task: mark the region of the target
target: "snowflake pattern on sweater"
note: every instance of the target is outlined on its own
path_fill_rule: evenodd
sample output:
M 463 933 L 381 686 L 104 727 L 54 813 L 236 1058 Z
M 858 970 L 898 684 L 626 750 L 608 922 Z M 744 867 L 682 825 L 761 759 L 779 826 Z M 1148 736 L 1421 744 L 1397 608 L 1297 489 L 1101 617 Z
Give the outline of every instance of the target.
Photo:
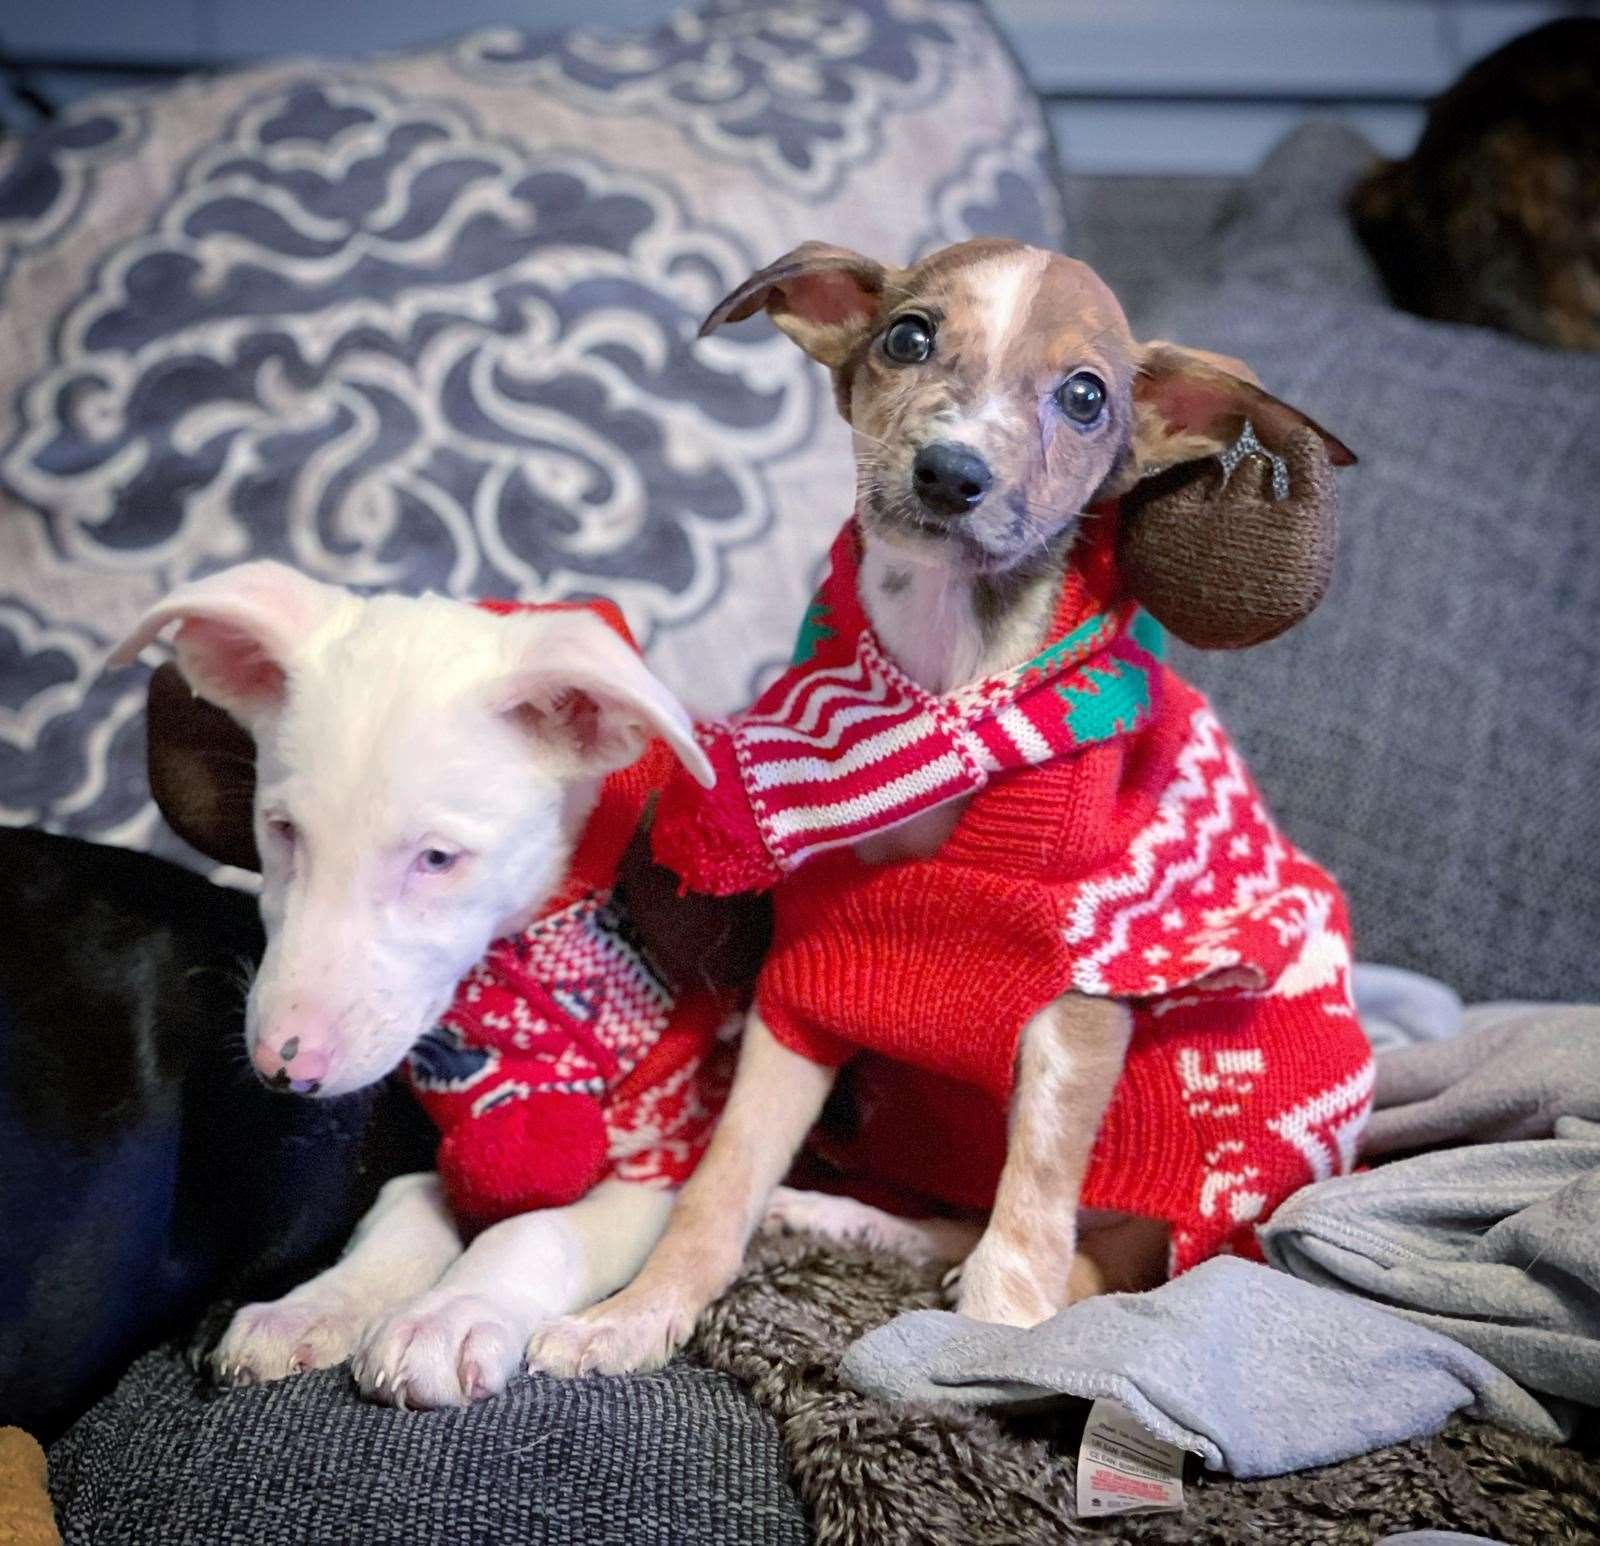
M 719 1051 L 718 1032 L 729 1019 L 725 1010 L 679 993 L 651 962 L 612 895 L 591 892 L 536 920 L 524 933 L 498 941 L 462 983 L 442 1020 L 410 1052 L 405 1069 L 413 1092 L 443 1134 L 534 1096 L 554 1094 L 587 1097 L 597 1102 L 604 1128 L 606 1173 L 643 1184 L 677 1187 L 686 1180 L 704 1147 L 727 1090 L 726 1051 Z M 532 1173 L 546 1158 L 533 1147 L 521 1160 Z M 495 1211 L 479 1206 L 467 1209 L 478 1220 Z

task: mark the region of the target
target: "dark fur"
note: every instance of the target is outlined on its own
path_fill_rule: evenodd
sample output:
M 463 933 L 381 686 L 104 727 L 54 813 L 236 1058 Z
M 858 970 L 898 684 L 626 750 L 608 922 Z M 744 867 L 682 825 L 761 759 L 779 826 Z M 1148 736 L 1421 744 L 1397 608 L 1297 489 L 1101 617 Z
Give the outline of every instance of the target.
M 313 1102 L 269 1094 L 252 1075 L 243 1058 L 244 979 L 263 946 L 255 901 L 154 858 L 25 830 L 0 828 L 0 1423 L 16 1423 L 48 1439 L 109 1386 L 136 1352 L 185 1329 L 209 1300 L 222 1294 L 255 1297 L 282 1292 L 333 1258 L 384 1178 L 431 1164 L 432 1134 L 406 1093 L 391 1086 L 340 1102 Z
M 1491 327 L 1547 346 L 1600 351 L 1600 19 L 1568 18 L 1525 34 L 1476 65 L 1434 103 L 1417 148 L 1409 158 L 1381 167 L 1354 190 L 1350 206 L 1357 231 L 1373 257 L 1397 306 L 1425 317 Z

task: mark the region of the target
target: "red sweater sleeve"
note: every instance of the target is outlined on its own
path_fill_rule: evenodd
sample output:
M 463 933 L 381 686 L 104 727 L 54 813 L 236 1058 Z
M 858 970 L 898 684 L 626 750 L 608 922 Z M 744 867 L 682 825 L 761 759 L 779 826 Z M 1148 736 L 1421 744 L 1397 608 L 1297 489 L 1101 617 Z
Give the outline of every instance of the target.
M 792 1000 L 776 993 L 763 994 L 758 985 L 754 1010 L 780 1045 L 816 1064 L 836 1068 L 848 1062 L 860 1051 L 860 1047 L 827 1030 L 812 1017 L 803 1013 Z

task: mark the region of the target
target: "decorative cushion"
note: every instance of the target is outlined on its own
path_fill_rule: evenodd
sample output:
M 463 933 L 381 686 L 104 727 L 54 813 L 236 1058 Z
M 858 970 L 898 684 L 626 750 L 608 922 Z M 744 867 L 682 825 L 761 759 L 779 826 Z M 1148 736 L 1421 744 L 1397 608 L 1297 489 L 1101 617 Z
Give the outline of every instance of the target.
M 730 707 L 787 644 L 826 544 L 852 497 L 848 443 L 821 370 L 761 322 L 696 343 L 700 317 L 751 270 L 807 237 L 846 242 L 893 261 L 981 231 L 1063 244 L 1061 205 L 1042 113 L 979 8 L 965 0 L 721 0 L 642 35 L 477 33 L 440 49 L 352 64 L 289 63 L 86 104 L 0 161 L 0 818 L 185 855 L 149 803 L 142 762 L 143 672 L 99 674 L 106 648 L 172 584 L 253 556 L 279 557 L 329 581 L 543 600 L 603 592 L 621 602 L 654 664 L 703 711 Z
M 1439 975 L 1469 999 L 1520 997 L 1575 1001 L 1600 999 L 1600 803 L 1595 780 L 1600 715 L 1600 532 L 1594 513 L 1600 478 L 1600 357 L 1553 352 L 1487 330 L 1424 321 L 1391 309 L 1342 213 L 1343 192 L 1369 163 L 1373 152 L 1351 132 L 1321 128 L 1291 137 L 1253 180 L 1215 244 L 1211 274 L 1166 296 L 1157 332 L 1249 360 L 1269 387 L 1314 414 L 1358 453 L 1362 464 L 1341 476 L 1341 546 L 1335 581 L 1319 612 L 1278 641 L 1237 655 L 1185 655 L 1179 665 L 1212 694 L 1289 833 L 1342 879 L 1351 897 L 1357 954 Z

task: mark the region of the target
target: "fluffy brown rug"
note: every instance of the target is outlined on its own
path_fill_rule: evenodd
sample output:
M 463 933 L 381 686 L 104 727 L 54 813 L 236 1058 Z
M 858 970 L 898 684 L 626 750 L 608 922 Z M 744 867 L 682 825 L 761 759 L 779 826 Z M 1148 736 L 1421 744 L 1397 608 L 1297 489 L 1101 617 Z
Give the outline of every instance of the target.
M 1594 1430 L 1575 1448 L 1556 1447 L 1460 1419 L 1438 1435 L 1309 1472 L 1250 1482 L 1199 1472 L 1188 1481 L 1185 1512 L 1080 1522 L 1074 1509 L 1075 1459 L 1085 1408 L 1021 1424 L 925 1407 L 892 1408 L 842 1387 L 835 1378 L 839 1357 L 855 1335 L 903 1310 L 938 1304 L 938 1272 L 872 1252 L 847 1251 L 799 1238 L 763 1240 L 754 1248 L 743 1276 L 702 1325 L 692 1350 L 698 1359 L 741 1380 L 779 1423 L 797 1487 L 811 1514 L 820 1546 L 968 1546 L 1077 1541 L 1144 1543 L 1326 1542 L 1365 1546 L 1388 1533 L 1431 1527 L 1477 1533 L 1521 1546 L 1600 1541 L 1600 1463 Z

